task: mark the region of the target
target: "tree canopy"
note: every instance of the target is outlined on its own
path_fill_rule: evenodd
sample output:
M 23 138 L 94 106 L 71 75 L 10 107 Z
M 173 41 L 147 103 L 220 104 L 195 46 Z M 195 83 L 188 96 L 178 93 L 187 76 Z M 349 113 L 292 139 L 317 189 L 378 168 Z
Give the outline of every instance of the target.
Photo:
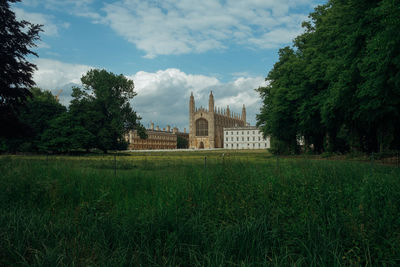
M 299 140 L 303 140 L 306 148 L 318 153 L 325 151 L 342 151 L 355 150 L 368 152 L 389 149 L 400 149 L 400 36 L 398 32 L 400 25 L 400 0 L 367 1 L 349 0 L 331 0 L 326 4 L 318 7 L 309 15 L 310 21 L 302 23 L 305 31 L 294 40 L 293 47 L 280 48 L 279 59 L 267 76 L 268 86 L 257 89 L 264 103 L 257 117 L 257 123 L 267 135 L 271 136 L 276 149 L 283 151 L 298 152 Z
M 19 135 L 24 132 L 21 122 L 19 123 L 17 114 L 19 109 L 26 101 L 30 94 L 29 90 L 34 84 L 32 76 L 36 66 L 25 59 L 28 54 L 37 56 L 37 54 L 31 49 L 36 46 L 35 43 L 39 38 L 39 33 L 41 30 L 41 25 L 33 24 L 25 20 L 17 21 L 15 14 L 10 8 L 10 3 L 18 2 L 20 0 L 2 0 L 0 3 L 0 92 L 0 123 L 1 127 L 0 136 L 9 137 Z
M 147 136 L 140 122 L 140 118 L 132 108 L 129 101 L 136 95 L 133 82 L 122 75 L 116 75 L 105 70 L 94 69 L 87 72 L 81 79 L 84 88 L 74 88 L 72 93 L 73 99 L 70 106 L 70 111 L 77 125 L 88 131 L 94 137 L 87 140 L 91 145 L 104 151 L 115 149 L 126 149 L 125 134 L 130 130 L 137 129 L 143 139 Z

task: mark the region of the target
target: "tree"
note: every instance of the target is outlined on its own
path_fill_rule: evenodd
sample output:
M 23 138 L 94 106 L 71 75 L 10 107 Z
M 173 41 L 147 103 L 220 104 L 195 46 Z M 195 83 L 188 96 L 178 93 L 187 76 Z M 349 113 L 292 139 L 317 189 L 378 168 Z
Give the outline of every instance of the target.
M 30 143 L 30 151 L 37 151 L 41 145 L 41 136 L 45 130 L 49 128 L 51 120 L 59 116 L 67 111 L 65 106 L 59 103 L 54 96 L 50 91 L 44 91 L 39 88 L 31 88 L 30 92 L 32 96 L 28 99 L 25 105 L 21 108 L 19 118 L 20 121 L 29 127 L 31 133 L 26 137 L 24 138 L 25 142 Z
M 18 121 L 17 116 L 19 108 L 24 105 L 27 99 L 30 95 L 28 88 L 32 87 L 34 83 L 32 76 L 36 66 L 25 59 L 28 54 L 37 55 L 31 48 L 36 46 L 35 41 L 39 40 L 39 33 L 41 30 L 41 25 L 33 24 L 23 20 L 19 22 L 16 18 L 14 12 L 10 10 L 10 3 L 18 2 L 20 0 L 1 0 L 0 3 L 0 94 L 0 123 L 1 127 L 0 136 L 7 137 L 16 136 L 23 132 L 22 124 Z
M 107 152 L 107 150 L 126 148 L 126 144 L 124 136 L 128 131 L 138 128 L 142 138 L 146 137 L 145 133 L 142 129 L 140 122 L 140 118 L 132 108 L 129 102 L 136 94 L 134 91 L 134 82 L 121 75 L 116 75 L 105 70 L 94 69 L 87 72 L 81 79 L 84 88 L 73 88 L 73 99 L 71 102 L 70 111 L 74 116 L 78 125 L 84 128 L 95 137 L 93 146 Z
M 49 126 L 44 132 L 41 136 L 41 144 L 40 149 L 41 151 L 64 152 L 68 152 L 74 150 L 86 149 L 87 150 L 92 147 L 95 136 L 83 127 L 77 124 L 71 112 L 66 112 L 57 117 L 53 119 L 49 122 Z
M 177 148 L 179 149 L 183 149 L 188 148 L 188 141 L 187 139 L 183 137 L 178 135 L 177 138 Z
M 293 48 L 286 47 L 279 51 L 279 59 L 267 76 L 270 85 L 258 89 L 264 105 L 257 117 L 257 123 L 266 135 L 270 136 L 279 147 L 292 152 L 295 138 L 303 137 L 307 147 L 315 152 L 358 150 L 366 152 L 400 148 L 400 73 L 400 36 L 397 31 L 400 26 L 400 0 L 369 1 L 349 0 L 330 0 L 327 4 L 317 7 L 310 17 L 311 21 L 302 23 L 306 31 L 294 40 Z
M 29 90 L 31 97 L 27 99 L 25 105 L 20 107 L 18 117 L 16 118 L 20 123 L 24 125 L 28 132 L 23 136 L 14 136 L 13 138 L 9 137 L 3 141 L 8 149 L 9 152 L 22 151 L 39 151 L 42 146 L 42 134 L 49 128 L 51 120 L 59 116 L 67 111 L 66 107 L 59 103 L 50 91 L 44 91 L 39 88 L 32 88 Z

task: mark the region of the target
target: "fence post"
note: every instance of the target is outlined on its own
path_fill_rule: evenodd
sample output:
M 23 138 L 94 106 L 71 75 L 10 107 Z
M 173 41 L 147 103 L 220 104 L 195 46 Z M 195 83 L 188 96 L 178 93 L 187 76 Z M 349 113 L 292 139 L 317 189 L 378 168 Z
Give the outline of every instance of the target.
M 276 162 L 277 166 L 278 174 L 280 177 L 280 172 L 279 157 L 279 152 L 277 153 Z
M 116 169 L 117 165 L 116 160 L 116 154 L 114 154 L 114 174 L 116 177 Z
M 374 164 L 374 152 L 372 152 L 371 155 L 371 175 L 373 170 Z

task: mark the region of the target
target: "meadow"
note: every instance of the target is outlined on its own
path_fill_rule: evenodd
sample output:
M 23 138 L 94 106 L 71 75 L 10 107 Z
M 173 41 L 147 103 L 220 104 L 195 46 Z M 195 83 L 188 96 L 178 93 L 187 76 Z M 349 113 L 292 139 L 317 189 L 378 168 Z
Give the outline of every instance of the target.
M 167 152 L 111 155 L 63 156 L 0 156 L 0 266 L 32 265 L 41 266 L 71 265 L 140 266 L 351 266 L 357 265 L 386 266 L 400 265 L 400 170 L 397 166 L 346 160 L 317 160 L 306 157 L 290 158 L 277 158 L 265 152 L 245 151 Z

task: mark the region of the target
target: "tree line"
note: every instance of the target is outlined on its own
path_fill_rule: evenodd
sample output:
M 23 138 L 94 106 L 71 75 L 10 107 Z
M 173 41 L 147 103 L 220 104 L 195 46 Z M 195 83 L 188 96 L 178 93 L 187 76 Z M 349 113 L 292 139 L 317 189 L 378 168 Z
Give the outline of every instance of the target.
M 10 3 L 20 2 L 17 0 L 5 0 L 0 2 L 0 146 L 0 152 L 14 152 L 18 151 L 41 152 L 66 152 L 74 150 L 88 150 L 94 148 L 104 151 L 125 149 L 127 145 L 124 136 L 128 131 L 136 129 L 142 139 L 147 137 L 144 127 L 140 123 L 140 118 L 132 108 L 129 102 L 135 95 L 133 82 L 122 75 L 116 75 L 105 70 L 94 69 L 87 72 L 81 79 L 83 87 L 73 87 L 72 100 L 68 108 L 59 103 L 57 98 L 52 95 L 50 91 L 46 91 L 33 87 L 35 85 L 32 76 L 37 67 L 26 59 L 27 55 L 39 56 L 32 50 L 36 46 L 35 42 L 40 39 L 39 34 L 42 30 L 43 25 L 33 24 L 24 20 L 18 21 L 14 13 L 10 8 Z
M 122 75 L 116 75 L 105 70 L 94 69 L 87 72 L 81 79 L 83 87 L 73 87 L 72 92 L 72 99 L 68 108 L 62 105 L 50 91 L 45 91 L 38 88 L 29 89 L 30 95 L 25 104 L 19 108 L 17 119 L 24 130 L 24 134 L 16 135 L 12 137 L 0 139 L 0 150 L 11 152 L 21 151 L 26 152 L 66 152 L 84 150 L 88 151 L 94 148 L 107 152 L 109 150 L 125 150 L 128 144 L 124 137 L 129 130 L 137 130 L 143 139 L 147 136 L 144 128 L 140 123 L 140 119 L 129 104 L 129 100 L 136 95 L 133 82 Z
M 346 152 L 351 151 L 374 152 L 400 148 L 400 0 L 369 1 L 349 0 L 331 0 L 324 5 L 319 6 L 309 15 L 310 21 L 303 23 L 304 33 L 295 38 L 292 47 L 285 47 L 279 50 L 279 58 L 266 78 L 268 85 L 257 89 L 263 101 L 263 105 L 257 117 L 257 124 L 267 136 L 271 137 L 272 150 L 278 153 L 299 153 L 302 147 L 306 150 L 317 153 L 326 152 Z

